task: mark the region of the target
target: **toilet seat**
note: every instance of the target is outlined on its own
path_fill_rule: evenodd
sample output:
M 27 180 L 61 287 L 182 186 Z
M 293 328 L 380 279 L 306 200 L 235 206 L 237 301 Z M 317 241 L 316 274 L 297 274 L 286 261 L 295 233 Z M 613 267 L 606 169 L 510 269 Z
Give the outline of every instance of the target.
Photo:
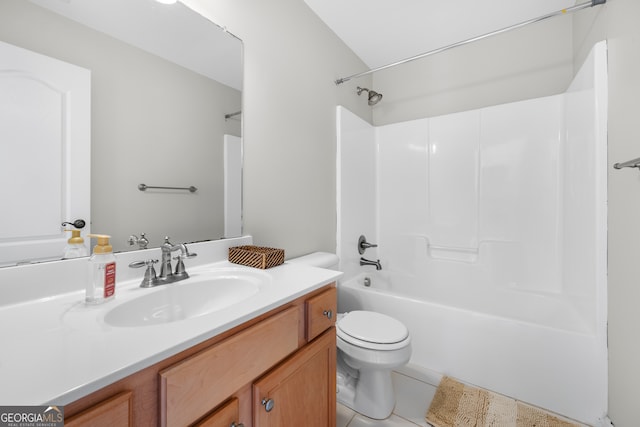
M 336 327 L 338 337 L 343 340 L 353 345 L 364 348 L 375 350 L 396 350 L 404 347 L 409 344 L 409 333 L 405 325 L 393 318 L 380 313 L 368 311 L 352 311 L 341 316 L 338 320 Z

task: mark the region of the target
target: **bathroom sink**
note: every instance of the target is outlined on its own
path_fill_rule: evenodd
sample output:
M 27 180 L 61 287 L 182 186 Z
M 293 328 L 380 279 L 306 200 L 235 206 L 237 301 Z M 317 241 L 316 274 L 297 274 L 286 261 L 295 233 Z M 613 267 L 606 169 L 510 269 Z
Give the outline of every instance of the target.
M 118 327 L 132 327 L 149 326 L 180 321 L 208 314 L 226 308 L 242 301 L 258 293 L 268 276 L 247 271 L 225 270 L 190 278 L 184 281 L 156 287 L 152 289 L 140 289 L 140 292 L 149 292 L 144 295 L 118 305 L 109 311 L 104 318 L 105 323 Z

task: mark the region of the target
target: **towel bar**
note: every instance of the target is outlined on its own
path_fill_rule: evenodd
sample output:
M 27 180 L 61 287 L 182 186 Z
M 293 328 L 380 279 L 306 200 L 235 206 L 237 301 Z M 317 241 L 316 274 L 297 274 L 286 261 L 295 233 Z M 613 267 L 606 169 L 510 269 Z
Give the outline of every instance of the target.
M 640 168 L 640 158 L 635 159 L 620 163 L 616 163 L 612 166 L 616 169 L 620 169 L 626 167 L 631 167 Z
M 192 193 L 196 192 L 197 188 L 193 186 L 187 187 L 176 187 L 154 186 L 149 186 L 145 184 L 139 184 L 137 188 L 141 191 L 145 191 L 148 189 L 160 189 L 181 190 L 186 190 Z

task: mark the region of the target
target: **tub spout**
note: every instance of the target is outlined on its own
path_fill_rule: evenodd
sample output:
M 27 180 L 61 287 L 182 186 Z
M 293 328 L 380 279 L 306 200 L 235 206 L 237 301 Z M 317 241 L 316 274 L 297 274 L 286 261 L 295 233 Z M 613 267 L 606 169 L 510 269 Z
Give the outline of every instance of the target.
M 361 257 L 360 260 L 360 265 L 363 266 L 368 265 L 375 266 L 377 271 L 382 269 L 381 263 L 380 265 L 380 260 L 372 261 Z

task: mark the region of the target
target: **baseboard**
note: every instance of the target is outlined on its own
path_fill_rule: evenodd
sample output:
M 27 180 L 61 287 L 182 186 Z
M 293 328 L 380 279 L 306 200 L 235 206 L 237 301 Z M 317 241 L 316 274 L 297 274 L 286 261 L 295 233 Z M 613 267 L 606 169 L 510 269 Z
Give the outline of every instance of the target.
M 443 375 L 435 371 L 413 364 L 409 363 L 395 370 L 394 372 L 414 379 L 421 382 L 429 384 L 436 387 L 438 386 L 443 376 Z

